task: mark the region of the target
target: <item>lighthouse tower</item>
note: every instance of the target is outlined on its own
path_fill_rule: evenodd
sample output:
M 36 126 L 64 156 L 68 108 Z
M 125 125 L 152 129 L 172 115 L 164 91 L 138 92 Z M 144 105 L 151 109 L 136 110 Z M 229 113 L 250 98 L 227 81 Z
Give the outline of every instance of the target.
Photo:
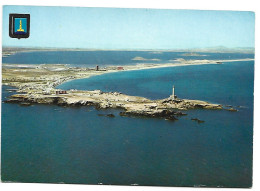
M 172 95 L 170 96 L 172 99 L 173 101 L 175 98 L 175 86 L 173 85 L 172 91 Z

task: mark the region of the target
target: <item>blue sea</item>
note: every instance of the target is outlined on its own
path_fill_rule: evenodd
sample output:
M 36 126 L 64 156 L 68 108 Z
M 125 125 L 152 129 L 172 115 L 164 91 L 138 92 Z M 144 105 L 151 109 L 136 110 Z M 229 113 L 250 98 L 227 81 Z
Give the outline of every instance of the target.
M 166 63 L 173 62 L 172 60 L 180 58 L 189 59 L 233 59 L 254 58 L 254 54 L 223 53 L 198 53 L 202 56 L 184 56 L 185 52 L 172 52 L 150 51 L 36 51 L 34 52 L 22 52 L 6 57 L 2 57 L 2 63 L 24 64 L 68 64 L 73 66 L 84 67 L 93 67 L 97 65 L 103 66 L 118 65 L 125 65 L 141 63 Z M 147 60 L 134 60 L 135 57 L 141 57 Z M 158 61 L 150 60 L 152 59 L 159 59 Z
M 71 81 L 60 85 L 59 88 L 89 90 L 100 89 L 104 91 L 116 91 L 131 95 L 136 95 L 154 99 L 167 98 L 171 93 L 172 85 L 175 85 L 175 92 L 179 98 L 197 99 L 225 105 L 231 105 L 239 111 L 233 112 L 223 110 L 194 110 L 184 111 L 189 115 L 180 117 L 178 121 L 169 121 L 161 119 L 134 117 L 123 117 L 119 115 L 120 109 L 97 110 L 93 107 L 64 107 L 53 105 L 34 105 L 26 107 L 15 104 L 2 103 L 2 162 L 2 181 L 27 182 L 102 184 L 173 186 L 241 187 L 250 187 L 252 183 L 253 111 L 254 61 L 245 61 L 241 62 L 227 62 L 217 65 L 202 65 L 152 69 L 136 71 L 126 71 L 95 76 L 90 78 Z M 166 61 L 173 58 L 182 57 L 179 53 L 159 53 L 118 51 L 96 52 L 86 52 L 89 58 L 81 62 L 76 58 L 67 55 L 86 54 L 82 52 L 66 52 L 63 59 L 60 52 L 41 52 L 21 53 L 8 57 L 3 58 L 3 63 L 20 63 L 24 64 L 57 63 L 57 58 L 62 58 L 59 63 L 74 64 L 78 66 L 113 65 L 136 64 L 130 58 L 138 56 L 154 58 Z M 255 55 L 235 54 L 212 54 L 207 57 L 218 59 L 253 58 Z M 2 93 L 3 100 L 12 94 L 7 86 L 2 86 Z M 115 118 L 111 118 L 97 115 L 114 113 Z M 206 122 L 198 123 L 190 118 L 198 118 Z M 52 55 L 39 58 L 41 54 Z

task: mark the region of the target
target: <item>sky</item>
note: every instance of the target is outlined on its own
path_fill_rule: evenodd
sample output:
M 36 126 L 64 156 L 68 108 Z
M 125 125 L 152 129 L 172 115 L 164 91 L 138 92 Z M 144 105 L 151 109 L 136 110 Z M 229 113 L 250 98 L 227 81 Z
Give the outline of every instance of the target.
M 229 48 L 242 47 L 254 47 L 254 32 L 255 16 L 253 12 L 239 11 L 210 11 L 188 10 L 171 10 L 149 9 L 129 9 L 107 8 L 60 7 L 28 6 L 3 6 L 3 38 L 2 42 L 4 47 L 29 47 L 72 48 L 103 49 L 178 49 L 201 48 L 224 46 Z M 9 13 L 30 14 L 30 37 L 27 39 L 14 39 L 9 37 Z

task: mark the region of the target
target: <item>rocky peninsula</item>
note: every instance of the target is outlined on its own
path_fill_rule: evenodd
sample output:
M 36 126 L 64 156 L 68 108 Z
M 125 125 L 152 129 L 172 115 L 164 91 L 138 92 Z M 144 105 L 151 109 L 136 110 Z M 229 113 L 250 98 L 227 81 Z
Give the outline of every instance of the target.
M 5 101 L 11 103 L 19 103 L 23 105 L 29 105 L 33 103 L 44 104 L 55 104 L 65 106 L 83 106 L 92 105 L 102 109 L 109 108 L 119 108 L 124 110 L 119 114 L 122 116 L 126 116 L 131 115 L 138 116 L 162 118 L 173 120 L 177 119 L 176 116 L 185 115 L 181 110 L 196 109 L 223 109 L 223 105 L 209 103 L 204 101 L 183 99 L 178 98 L 174 94 L 167 98 L 159 100 L 152 100 L 142 97 L 125 95 L 119 92 L 102 92 L 101 90 L 87 91 L 75 90 L 63 91 L 55 88 L 56 86 L 67 81 L 76 79 L 87 78 L 97 75 L 101 75 L 105 73 L 118 72 L 133 70 L 149 69 L 154 68 L 180 66 L 184 65 L 215 64 L 226 62 L 222 60 L 202 60 L 186 61 L 182 59 L 177 61 L 176 59 L 174 63 L 158 64 L 142 64 L 127 66 L 110 66 L 102 68 L 84 68 L 70 67 L 67 65 L 58 64 L 34 65 L 25 65 L 3 64 L 2 73 L 2 81 L 3 85 L 7 85 L 16 88 L 11 90 L 17 92 Z

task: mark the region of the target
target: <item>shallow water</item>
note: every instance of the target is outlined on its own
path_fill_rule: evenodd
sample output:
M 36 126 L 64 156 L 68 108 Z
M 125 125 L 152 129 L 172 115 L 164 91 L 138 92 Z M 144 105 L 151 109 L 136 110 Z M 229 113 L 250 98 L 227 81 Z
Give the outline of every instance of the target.
M 86 79 L 72 81 L 59 86 L 65 89 L 100 89 L 104 91 L 119 91 L 126 94 L 143 96 L 153 99 L 159 99 L 167 97 L 171 94 L 171 88 L 174 83 L 176 90 L 176 94 L 181 98 L 205 100 L 216 103 L 238 106 L 239 111 L 235 112 L 212 110 L 189 110 L 187 116 L 180 117 L 178 121 L 173 122 L 159 119 L 123 117 L 117 115 L 121 110 L 97 110 L 92 107 L 78 107 L 72 108 L 49 105 L 35 105 L 28 107 L 2 103 L 2 180 L 7 181 L 30 182 L 57 182 L 95 184 L 99 183 L 108 184 L 128 184 L 175 186 L 191 186 L 198 185 L 232 187 L 251 187 L 252 176 L 253 97 L 254 62 L 236 62 L 219 65 L 205 65 L 155 69 L 107 74 Z M 107 113 L 113 113 L 117 117 L 111 118 L 97 115 Z M 8 87 L 3 87 L 3 99 L 11 93 L 7 92 Z M 199 118 L 206 122 L 198 124 L 190 118 Z

